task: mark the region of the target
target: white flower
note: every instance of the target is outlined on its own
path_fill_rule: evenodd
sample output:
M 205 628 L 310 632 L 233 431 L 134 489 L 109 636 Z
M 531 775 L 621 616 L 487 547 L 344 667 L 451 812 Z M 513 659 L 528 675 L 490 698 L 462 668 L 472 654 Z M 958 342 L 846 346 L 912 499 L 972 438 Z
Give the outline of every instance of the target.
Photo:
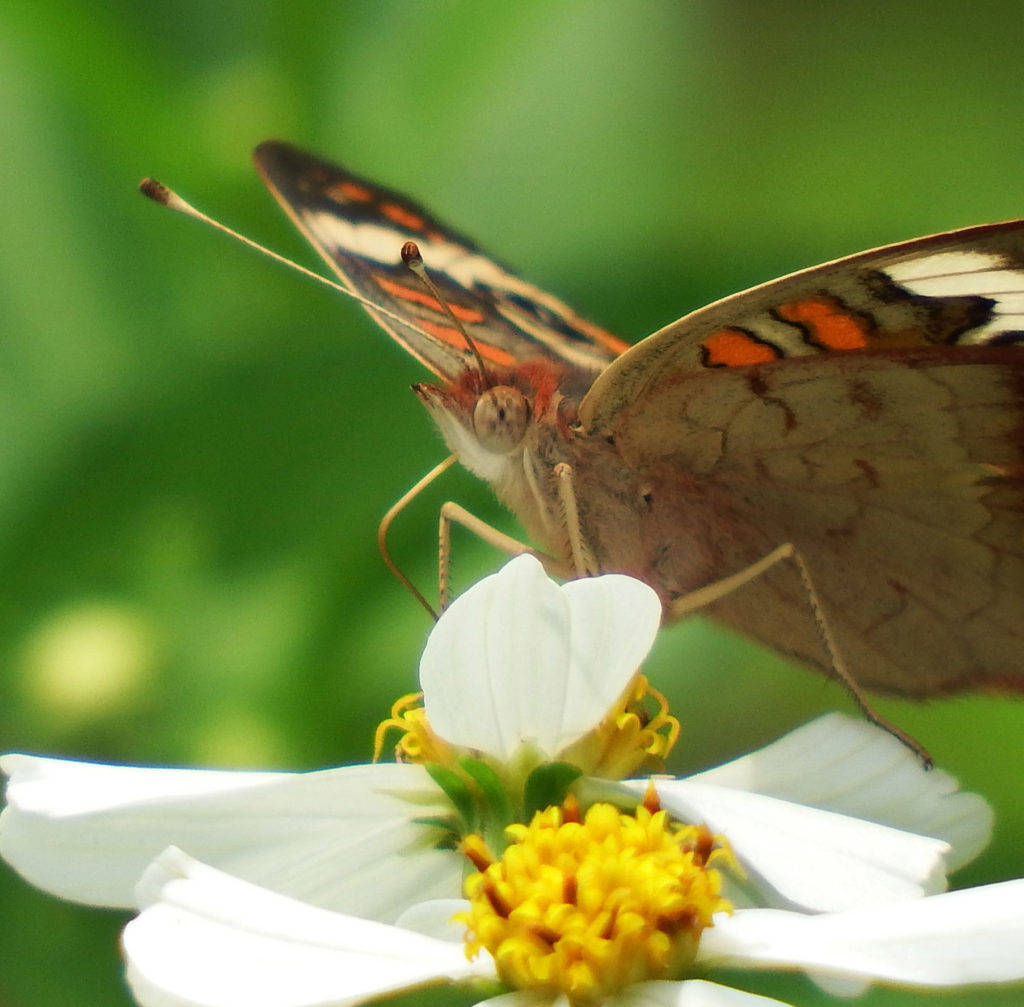
M 460 895 L 464 861 L 439 830 L 453 815 L 452 801 L 422 764 L 359 765 L 304 774 L 231 772 L 104 766 L 9 754 L 0 764 L 9 778 L 6 808 L 0 818 L 0 854 L 29 881 L 61 897 L 101 906 L 132 907 L 134 886 L 151 859 L 171 844 L 229 874 L 314 906 L 392 924 L 413 903 Z M 928 772 L 892 737 L 860 721 L 832 714 L 801 728 L 764 750 L 686 780 L 657 779 L 660 803 L 680 821 L 703 822 L 726 837 L 750 880 L 746 902 L 813 911 L 840 911 L 885 900 L 913 899 L 945 888 L 945 871 L 970 859 L 985 845 L 992 824 L 989 808 L 978 796 L 957 792 L 954 780 L 937 770 Z M 455 761 L 468 754 L 506 783 L 539 764 L 569 757 L 591 738 L 626 692 L 657 631 L 661 608 L 653 592 L 639 581 L 612 575 L 554 585 L 534 558 L 524 555 L 455 601 L 431 633 L 420 666 L 428 728 Z M 578 784 L 579 794 L 634 802 L 648 784 L 646 778 L 619 785 L 585 779 Z
M 164 853 L 147 873 L 139 887 L 140 915 L 126 927 L 123 940 L 132 992 L 144 1007 L 340 1007 L 435 983 L 466 982 L 496 974 L 495 962 L 486 951 L 471 961 L 449 922 L 456 904 L 451 901 L 417 906 L 404 921 L 409 927 L 384 925 L 310 907 L 218 872 L 172 849 Z M 851 991 L 873 981 L 928 988 L 1014 981 L 1024 978 L 1024 879 L 916 900 L 822 915 L 754 908 L 718 915 L 701 937 L 692 967 L 802 970 Z M 706 981 L 686 979 L 633 982 L 599 999 L 605 1007 L 762 1007 L 777 1001 Z M 517 988 L 482 1001 L 495 1007 L 533 1007 L 574 1002 L 555 991 Z

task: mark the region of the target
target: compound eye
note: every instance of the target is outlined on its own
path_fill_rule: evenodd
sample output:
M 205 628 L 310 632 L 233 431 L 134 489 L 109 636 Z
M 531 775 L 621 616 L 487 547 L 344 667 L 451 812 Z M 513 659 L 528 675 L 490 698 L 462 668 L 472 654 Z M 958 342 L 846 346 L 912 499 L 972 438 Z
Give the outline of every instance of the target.
M 498 386 L 489 389 L 480 396 L 476 404 L 473 415 L 474 430 L 482 447 L 495 454 L 507 454 L 517 447 L 525 435 L 530 416 L 530 407 L 526 398 L 518 389 L 508 386 Z

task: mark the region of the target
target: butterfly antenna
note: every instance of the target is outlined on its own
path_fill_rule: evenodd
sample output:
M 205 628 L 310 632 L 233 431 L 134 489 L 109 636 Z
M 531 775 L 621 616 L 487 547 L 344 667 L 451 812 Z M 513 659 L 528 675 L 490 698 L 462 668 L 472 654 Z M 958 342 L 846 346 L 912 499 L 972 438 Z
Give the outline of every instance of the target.
M 461 321 L 456 317 L 447 301 L 427 272 L 417 244 L 413 241 L 408 241 L 402 246 L 401 256 L 404 263 L 423 284 L 431 295 L 435 298 L 457 330 L 463 337 L 470 351 L 475 357 L 482 380 L 487 387 L 492 386 L 480 351 Z
M 403 509 L 432 482 L 451 467 L 457 459 L 456 455 L 452 454 L 428 472 L 390 508 L 379 523 L 377 535 L 378 548 L 385 564 L 394 575 L 413 595 L 426 610 L 435 622 L 438 618 L 438 614 L 423 595 L 401 571 L 390 555 L 386 541 L 387 535 L 394 520 Z
M 153 201 L 208 225 L 268 257 L 360 303 L 374 312 L 415 330 L 431 339 L 430 334 L 419 328 L 408 320 L 347 288 L 271 250 L 201 212 L 161 182 L 151 178 L 144 178 L 139 184 L 139 190 Z

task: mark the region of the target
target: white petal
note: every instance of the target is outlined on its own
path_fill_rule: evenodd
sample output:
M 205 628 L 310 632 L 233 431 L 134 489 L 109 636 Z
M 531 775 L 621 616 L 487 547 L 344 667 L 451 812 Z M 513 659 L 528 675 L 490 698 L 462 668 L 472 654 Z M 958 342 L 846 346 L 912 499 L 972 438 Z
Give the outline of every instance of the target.
M 8 778 L 7 799 L 24 810 L 58 816 L 69 816 L 105 810 L 153 798 L 194 797 L 201 795 L 235 791 L 276 781 L 289 775 L 284 773 L 173 769 L 109 765 L 18 754 L 8 754 L 0 758 L 0 771 Z
M 628 988 L 614 1000 L 615 1007 L 769 1007 L 773 1005 L 785 1007 L 785 1002 L 703 980 L 688 980 L 683 982 L 663 981 L 654 981 L 637 984 Z
M 6 756 L 1 766 L 9 775 L 7 806 L 0 818 L 0 854 L 30 882 L 61 897 L 102 906 L 131 907 L 135 885 L 149 861 L 168 845 L 175 844 L 238 876 L 317 905 L 390 922 L 409 904 L 460 893 L 462 864 L 455 853 L 428 848 L 429 834 L 411 819 L 443 810 L 439 793 L 420 767 L 409 765 L 357 766 L 304 774 L 246 773 L 109 766 L 21 756 Z M 411 804 L 395 794 L 423 795 L 427 803 Z
M 808 916 L 774 910 L 752 909 L 716 920 L 716 925 L 703 933 L 698 959 L 706 964 L 746 967 L 795 967 L 841 975 L 869 977 L 892 982 L 936 986 L 1006 982 L 1024 979 L 1024 879 L 948 893 L 925 899 L 822 916 Z
M 925 770 L 916 756 L 891 735 L 865 721 L 836 713 L 817 718 L 763 749 L 690 778 L 696 781 L 742 789 L 873 821 L 947 841 L 953 849 L 947 860 L 950 871 L 970 861 L 986 846 L 990 838 L 993 818 L 991 808 L 979 795 L 958 791 L 957 781 L 939 769 Z
M 572 649 L 561 735 L 555 752 L 578 739 L 607 715 L 610 707 L 621 695 L 653 644 L 660 625 L 662 607 L 655 592 L 644 583 L 622 575 L 605 575 L 568 582 L 561 589 L 569 603 L 572 628 Z
M 684 780 L 654 779 L 661 805 L 679 820 L 706 824 L 711 831 L 723 835 L 754 883 L 775 897 L 776 904 L 818 912 L 843 910 L 880 901 L 911 899 L 944 888 L 943 853 L 949 848 L 941 841 L 756 794 Z M 642 795 L 647 781 L 630 781 L 625 786 Z
M 525 744 L 533 744 L 541 754 L 551 758 L 599 722 L 622 693 L 654 639 L 660 619 L 661 606 L 651 588 L 631 578 L 613 574 L 556 586 L 533 556 L 519 556 L 498 573 L 479 582 L 451 605 L 429 636 L 419 669 L 427 717 L 436 733 L 452 744 L 508 760 Z
M 137 895 L 145 910 L 127 926 L 123 936 L 129 983 L 137 1000 L 146 1007 L 312 1007 L 357 1003 L 390 992 L 404 990 L 426 983 L 458 980 L 473 974 L 461 944 L 439 941 L 386 925 L 314 908 L 223 874 L 172 849 L 162 854 L 145 875 Z
M 454 941 L 462 941 L 466 928 L 464 924 L 453 922 L 455 914 L 468 910 L 469 904 L 465 899 L 436 899 L 413 905 L 404 911 L 395 922 L 396 926 L 441 940 Z
M 540 745 L 540 724 L 523 721 L 529 710 L 535 668 L 541 668 L 550 685 L 552 678 L 563 683 L 570 645 L 568 606 L 561 592 L 533 557 L 522 556 L 510 562 L 499 573 L 481 580 L 453 602 L 430 634 L 419 667 L 427 717 L 433 729 L 450 743 L 505 759 L 513 755 L 524 741 L 531 740 Z

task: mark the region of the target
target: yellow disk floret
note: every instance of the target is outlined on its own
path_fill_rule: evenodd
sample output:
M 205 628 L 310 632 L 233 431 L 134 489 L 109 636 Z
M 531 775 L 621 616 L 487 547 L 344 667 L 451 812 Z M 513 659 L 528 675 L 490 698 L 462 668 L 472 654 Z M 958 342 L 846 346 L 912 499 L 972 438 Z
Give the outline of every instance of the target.
M 491 857 L 479 836 L 467 837 L 462 848 L 476 869 L 465 882 L 470 908 L 456 918 L 467 926 L 467 954 L 472 958 L 484 948 L 494 957 L 499 978 L 511 988 L 566 996 L 574 1007 L 590 1007 L 634 982 L 681 977 L 694 959 L 702 930 L 712 925 L 712 914 L 732 908 L 720 895 L 721 875 L 708 863 L 729 856 L 705 828 L 672 824 L 665 812 L 642 806 L 627 814 L 608 804 L 593 804 L 581 822 L 573 799 L 537 813 L 529 825 L 512 825 L 507 829 L 508 846 L 499 860 Z

